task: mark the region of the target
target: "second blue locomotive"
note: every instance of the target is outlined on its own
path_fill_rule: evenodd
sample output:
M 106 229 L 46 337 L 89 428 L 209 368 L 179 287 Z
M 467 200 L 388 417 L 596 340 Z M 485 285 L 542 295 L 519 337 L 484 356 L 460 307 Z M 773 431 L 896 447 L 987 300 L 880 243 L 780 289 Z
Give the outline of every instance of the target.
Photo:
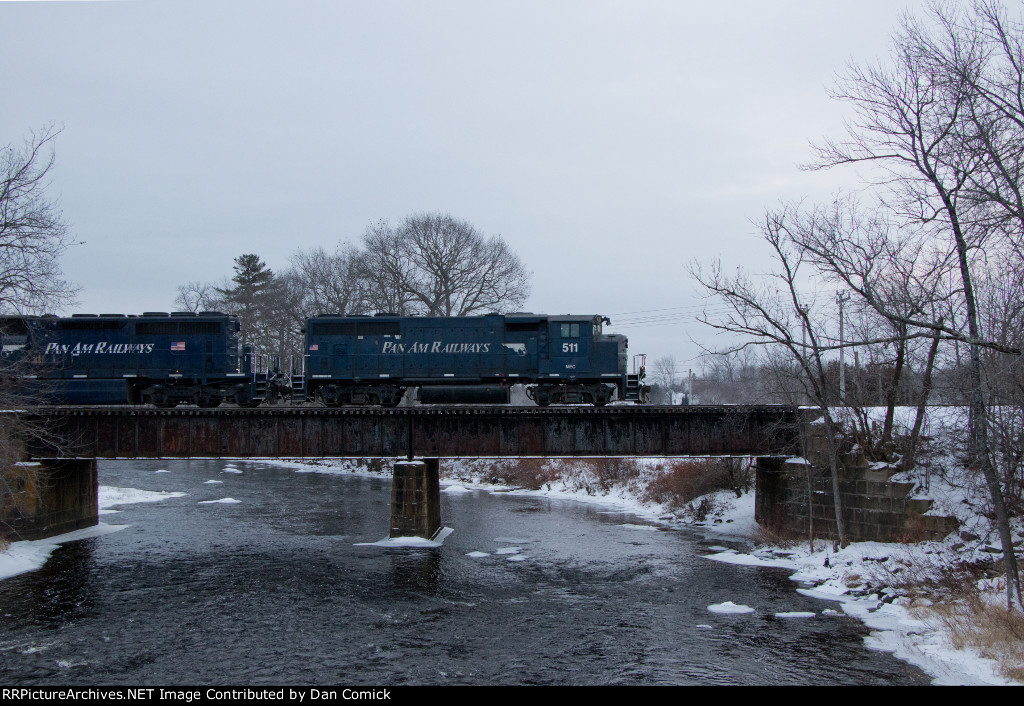
M 511 386 L 524 383 L 528 395 L 540 406 L 569 403 L 603 405 L 615 399 L 643 400 L 642 372 L 627 374 L 627 337 L 601 331 L 607 319 L 600 316 L 554 316 L 523 313 L 463 317 L 319 316 L 308 320 L 305 331 L 304 374 L 306 396 L 330 406 L 357 404 L 396 406 L 409 388 L 416 388 L 421 403 L 508 403 Z

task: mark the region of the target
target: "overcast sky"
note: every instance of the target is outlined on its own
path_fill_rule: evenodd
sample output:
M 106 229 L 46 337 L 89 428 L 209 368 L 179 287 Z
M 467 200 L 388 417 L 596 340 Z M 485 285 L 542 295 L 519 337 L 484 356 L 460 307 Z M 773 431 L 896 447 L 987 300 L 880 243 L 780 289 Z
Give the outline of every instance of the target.
M 753 221 L 784 199 L 826 199 L 849 175 L 801 172 L 812 140 L 841 134 L 845 109 L 825 92 L 846 63 L 884 57 L 899 11 L 922 2 L 808 0 L 567 2 L 398 0 L 35 2 L 0 1 L 0 61 L 5 68 L 0 97 L 0 144 L 21 143 L 30 131 L 53 121 L 64 128 L 57 141 L 53 190 L 81 242 L 66 258 L 66 275 L 83 287 L 77 312 L 134 313 L 172 310 L 177 285 L 192 280 L 221 282 L 240 253 L 257 252 L 274 270 L 285 270 L 295 249 L 357 240 L 370 222 L 426 211 L 448 212 L 508 241 L 534 275 L 527 310 L 544 313 L 605 314 L 630 338 L 631 352 L 677 356 L 684 368 L 697 366 L 698 344 L 716 345 L 710 331 L 692 323 L 700 300 L 685 271 L 688 260 L 715 258 L 756 271 L 767 263 Z M 665 321 L 635 326 L 653 311 Z

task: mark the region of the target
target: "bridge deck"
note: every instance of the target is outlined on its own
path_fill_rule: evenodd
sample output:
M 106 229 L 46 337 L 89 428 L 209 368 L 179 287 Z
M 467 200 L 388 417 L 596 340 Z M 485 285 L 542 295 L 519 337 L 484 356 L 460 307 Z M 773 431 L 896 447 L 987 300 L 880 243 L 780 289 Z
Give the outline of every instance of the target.
M 24 413 L 46 425 L 56 444 L 33 443 L 29 453 L 35 458 L 280 457 L 417 457 L 775 455 L 794 453 L 799 409 L 781 406 L 706 406 L 668 407 L 623 405 L 603 407 L 552 407 L 466 406 L 391 408 L 274 407 L 251 409 L 233 408 L 57 407 L 37 408 Z

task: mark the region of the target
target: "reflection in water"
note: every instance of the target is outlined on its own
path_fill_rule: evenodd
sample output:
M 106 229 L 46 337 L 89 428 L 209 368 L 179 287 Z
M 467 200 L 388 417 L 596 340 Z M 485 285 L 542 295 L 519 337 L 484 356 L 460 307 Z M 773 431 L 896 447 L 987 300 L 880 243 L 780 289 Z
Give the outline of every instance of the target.
M 863 649 L 863 627 L 846 618 L 775 621 L 774 612 L 828 607 L 795 593 L 784 572 L 707 562 L 699 538 L 681 533 L 631 530 L 629 516 L 600 514 L 592 506 L 477 492 L 442 497 L 442 517 L 455 531 L 439 549 L 400 549 L 361 545 L 387 535 L 390 485 L 380 478 L 303 473 L 251 463 L 232 463 L 241 473 L 224 473 L 224 461 L 102 463 L 101 484 L 188 493 L 185 497 L 127 507 L 104 521 L 130 525 L 126 530 L 62 547 L 42 570 L 0 582 L 0 653 L 6 673 L 21 684 L 300 684 L 699 684 L 928 683 L 920 672 L 885 655 Z M 715 616 L 706 606 L 727 600 L 752 605 L 757 612 L 746 616 Z M 200 501 L 227 497 L 242 501 L 233 505 L 203 505 Z
M 442 579 L 442 549 L 408 550 L 401 550 L 393 549 L 388 551 L 391 564 L 391 585 L 395 590 L 417 594 L 435 595 Z
M 34 624 L 52 629 L 62 628 L 67 623 L 94 615 L 95 585 L 92 580 L 93 556 L 96 539 L 87 539 L 58 547 L 39 571 L 13 577 L 0 583 L 0 602 L 3 606 L 3 624 L 8 627 Z M 18 609 L 10 611 L 8 598 L 17 598 Z

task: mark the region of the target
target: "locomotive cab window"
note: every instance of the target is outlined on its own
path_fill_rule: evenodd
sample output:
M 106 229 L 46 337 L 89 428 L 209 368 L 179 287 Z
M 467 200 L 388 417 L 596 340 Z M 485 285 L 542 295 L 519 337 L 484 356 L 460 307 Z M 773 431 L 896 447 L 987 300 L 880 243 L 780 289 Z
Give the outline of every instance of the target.
M 562 323 L 560 327 L 561 329 L 561 338 L 579 338 L 580 334 L 580 324 L 576 323 L 568 324 L 570 323 Z

